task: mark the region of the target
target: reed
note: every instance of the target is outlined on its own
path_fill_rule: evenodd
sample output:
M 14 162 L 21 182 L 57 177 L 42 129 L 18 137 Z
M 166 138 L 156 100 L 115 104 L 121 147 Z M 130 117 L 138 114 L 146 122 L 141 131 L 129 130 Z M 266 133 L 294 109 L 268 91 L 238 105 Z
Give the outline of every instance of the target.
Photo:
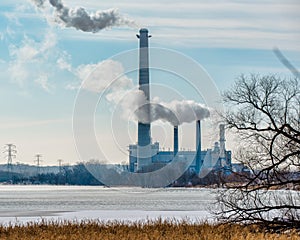
M 20 239 L 24 240 L 45 239 L 49 240 L 54 239 L 76 240 L 97 239 L 105 240 L 112 239 L 136 239 L 138 240 L 165 239 L 212 240 L 239 240 L 276 239 L 281 240 L 288 239 L 293 240 L 300 239 L 300 235 L 295 231 L 272 233 L 264 230 L 256 226 L 244 226 L 236 224 L 219 224 L 197 223 L 191 223 L 187 221 L 167 220 L 158 219 L 154 221 L 150 220 L 146 221 L 128 222 L 115 221 L 105 222 L 92 220 L 78 221 L 42 221 L 38 223 L 33 222 L 21 225 L 16 225 L 0 226 L 0 239 Z

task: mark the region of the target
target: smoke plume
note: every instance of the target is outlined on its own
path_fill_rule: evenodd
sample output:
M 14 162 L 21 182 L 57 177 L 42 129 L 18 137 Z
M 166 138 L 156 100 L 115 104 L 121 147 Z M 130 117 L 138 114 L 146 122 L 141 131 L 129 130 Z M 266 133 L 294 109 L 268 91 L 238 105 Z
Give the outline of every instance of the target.
M 85 9 L 81 7 L 77 7 L 73 9 L 68 7 L 63 4 L 61 0 L 32 0 L 38 8 L 44 7 L 45 3 L 49 1 L 50 5 L 55 8 L 55 13 L 56 21 L 66 27 L 73 27 L 79 30 L 86 32 L 91 32 L 95 33 L 103 29 L 115 26 L 130 26 L 132 27 L 137 25 L 133 21 L 126 18 L 120 15 L 116 9 L 111 9 L 100 11 L 96 11 L 95 13 L 89 14 Z
M 174 126 L 178 126 L 184 123 L 189 123 L 198 120 L 202 120 L 210 117 L 210 112 L 209 108 L 201 104 L 191 100 L 181 100 L 183 101 L 175 100 L 170 102 L 166 102 L 160 101 L 157 97 L 153 102 L 149 103 L 146 98 L 144 92 L 140 90 L 135 90 L 125 93 L 125 90 L 115 89 L 111 93 L 106 96 L 107 100 L 116 104 L 120 104 L 122 109 L 124 118 L 127 119 L 133 115 L 135 121 L 139 121 L 143 123 L 149 123 L 160 120 L 166 122 L 168 122 Z M 124 96 L 121 100 L 120 96 Z
M 106 60 L 95 64 L 83 65 L 77 68 L 77 76 L 83 81 L 82 88 L 92 92 L 100 93 L 104 92 L 107 101 L 117 106 L 118 104 L 121 108 L 123 113 L 123 118 L 127 120 L 133 117 L 135 121 L 139 121 L 143 123 L 150 123 L 159 120 L 170 123 L 175 126 L 185 123 L 189 123 L 198 120 L 202 120 L 210 117 L 210 112 L 209 108 L 201 104 L 191 100 L 176 100 L 169 102 L 163 102 L 158 97 L 154 98 L 150 104 L 143 91 L 139 89 L 131 89 L 134 85 L 133 81 L 124 74 L 125 69 L 123 67 L 122 63 L 112 60 Z
M 150 123 L 159 120 L 163 121 L 168 122 L 174 126 L 180 125 L 184 123 L 189 123 L 198 120 L 202 120 L 210 117 L 210 113 L 209 109 L 205 106 L 201 104 L 191 100 L 181 100 L 183 101 L 176 100 L 169 102 L 160 102 L 159 99 L 156 99 L 156 102 L 150 103 L 145 103 L 136 110 L 134 114 L 137 120 L 143 123 Z

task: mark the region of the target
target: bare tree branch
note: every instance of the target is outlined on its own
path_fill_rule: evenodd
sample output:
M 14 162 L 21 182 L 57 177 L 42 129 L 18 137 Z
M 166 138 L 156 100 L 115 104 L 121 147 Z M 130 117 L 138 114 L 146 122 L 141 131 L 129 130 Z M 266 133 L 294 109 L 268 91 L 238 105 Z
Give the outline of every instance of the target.
M 228 111 L 222 116 L 228 127 L 236 132 L 242 138 L 239 154 L 235 157 L 251 170 L 251 174 L 243 176 L 244 183 L 229 189 L 220 193 L 218 198 L 222 211 L 218 213 L 220 219 L 237 222 L 253 222 L 279 226 L 297 226 L 300 230 L 300 111 L 300 91 L 298 79 L 282 79 L 275 75 L 260 76 L 253 74 L 249 76 L 241 75 L 230 90 L 224 93 L 224 101 Z

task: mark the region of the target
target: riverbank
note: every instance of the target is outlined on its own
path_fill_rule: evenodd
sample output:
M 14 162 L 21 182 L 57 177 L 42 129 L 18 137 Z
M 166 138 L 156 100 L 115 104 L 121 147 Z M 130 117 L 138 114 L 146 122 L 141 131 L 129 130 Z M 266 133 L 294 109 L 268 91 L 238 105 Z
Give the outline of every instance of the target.
M 25 240 L 30 239 L 32 240 L 37 239 L 66 239 L 70 240 L 93 239 L 99 239 L 103 240 L 110 239 L 171 239 L 187 239 L 191 240 L 196 239 L 232 240 L 243 239 L 262 239 L 266 240 L 270 239 L 285 240 L 283 239 L 300 240 L 300 235 L 293 231 L 282 233 L 271 233 L 259 228 L 256 226 L 243 226 L 236 224 L 225 224 L 191 223 L 184 221 L 171 220 L 166 221 L 158 219 L 154 221 L 123 222 L 117 221 L 106 222 L 96 221 L 90 221 L 78 222 L 74 221 L 50 222 L 45 221 L 38 223 L 27 223 L 26 225 L 4 226 L 0 226 L 0 239 L 21 239 Z
M 153 221 L 157 219 L 167 220 L 168 219 L 173 219 L 177 221 L 187 220 L 191 223 L 202 222 L 214 222 L 214 218 L 212 214 L 207 211 L 165 211 L 128 210 L 123 210 L 94 210 L 72 211 L 52 211 L 48 210 L 28 211 L 14 211 L 0 211 L 0 225 L 5 226 L 21 225 L 21 224 L 25 225 L 31 222 L 39 223 L 44 221 L 48 222 L 67 221 L 71 221 L 75 219 L 78 223 L 86 220 L 93 221 L 97 221 L 99 218 L 104 223 L 115 221 L 124 222 L 133 222 L 146 221 L 148 220 Z

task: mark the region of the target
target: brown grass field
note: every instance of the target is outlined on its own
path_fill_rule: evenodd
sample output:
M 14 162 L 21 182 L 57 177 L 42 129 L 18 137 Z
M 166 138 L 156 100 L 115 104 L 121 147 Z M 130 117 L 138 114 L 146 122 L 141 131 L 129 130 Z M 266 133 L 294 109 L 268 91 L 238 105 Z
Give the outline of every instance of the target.
M 159 219 L 155 221 L 139 222 L 127 223 L 129 222 L 106 222 L 96 221 L 72 222 L 68 221 L 62 222 L 49 222 L 43 221 L 39 223 L 30 223 L 23 225 L 0 226 L 0 239 L 16 239 L 25 240 L 42 239 L 49 240 L 54 239 L 77 240 L 97 239 L 101 240 L 112 239 L 135 239 L 139 240 L 162 239 L 168 239 L 173 240 L 182 239 L 195 240 L 193 239 L 210 240 L 225 240 L 229 239 L 236 240 L 278 239 L 279 240 L 288 239 L 293 240 L 300 239 L 300 234 L 292 231 L 284 233 L 271 233 L 254 226 L 243 226 L 236 224 L 219 224 L 215 225 L 206 223 L 192 224 L 185 221 L 163 221 Z

